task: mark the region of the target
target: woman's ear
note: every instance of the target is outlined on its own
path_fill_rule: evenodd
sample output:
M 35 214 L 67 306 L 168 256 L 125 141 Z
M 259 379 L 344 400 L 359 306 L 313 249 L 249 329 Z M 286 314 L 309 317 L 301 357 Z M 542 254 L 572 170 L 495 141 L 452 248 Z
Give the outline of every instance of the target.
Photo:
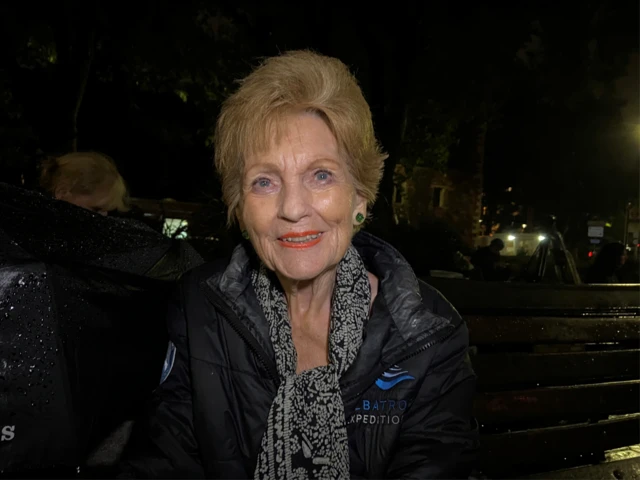
M 358 194 L 356 194 L 356 200 L 354 206 L 354 214 L 353 212 L 354 224 L 357 226 L 361 225 L 367 217 L 367 203 L 365 198 Z

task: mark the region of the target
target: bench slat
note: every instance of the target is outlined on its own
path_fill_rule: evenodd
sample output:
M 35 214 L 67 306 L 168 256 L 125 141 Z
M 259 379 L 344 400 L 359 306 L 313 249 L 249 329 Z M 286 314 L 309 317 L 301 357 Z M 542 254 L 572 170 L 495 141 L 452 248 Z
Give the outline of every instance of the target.
M 640 340 L 640 317 L 623 318 L 591 317 L 573 318 L 551 317 L 507 317 L 467 316 L 466 321 L 470 331 L 470 345 L 499 344 L 569 343 L 593 343 L 635 341 Z
M 629 350 L 539 354 L 516 353 L 498 354 L 482 354 L 472 356 L 472 363 L 478 377 L 478 390 L 505 390 L 513 386 L 548 386 L 573 385 L 594 382 L 633 380 L 640 378 L 640 350 L 636 349 Z
M 583 460 L 583 464 L 599 459 L 604 451 L 640 443 L 640 414 L 618 419 L 589 424 L 531 430 L 513 433 L 482 436 L 481 441 L 481 468 L 483 473 L 492 478 L 527 472 L 533 473 L 547 471 L 553 468 L 560 468 L 574 466 Z
M 640 412 L 640 380 L 574 386 L 552 387 L 515 391 L 487 393 L 480 393 L 475 396 L 474 411 L 475 416 L 481 424 L 490 424 L 547 419 L 565 420 L 582 416 L 623 414 Z
M 575 468 L 530 476 L 525 478 L 528 480 L 547 480 L 551 478 L 555 480 L 591 480 L 614 479 L 627 479 L 632 480 L 640 478 L 640 457 L 636 457 L 623 460 L 619 460 L 595 465 L 591 465 Z

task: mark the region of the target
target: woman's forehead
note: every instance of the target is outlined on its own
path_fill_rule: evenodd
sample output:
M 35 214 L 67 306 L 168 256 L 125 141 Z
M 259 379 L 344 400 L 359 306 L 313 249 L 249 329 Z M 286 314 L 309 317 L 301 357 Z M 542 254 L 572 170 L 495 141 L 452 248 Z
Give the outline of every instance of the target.
M 316 115 L 303 113 L 286 117 L 280 123 L 277 129 L 273 128 L 269 148 L 247 155 L 245 161 L 245 172 L 259 166 L 269 166 L 280 169 L 288 168 L 297 166 L 304 167 L 312 163 L 323 160 L 337 163 L 341 163 L 341 158 L 337 142 L 333 134 L 323 119 Z

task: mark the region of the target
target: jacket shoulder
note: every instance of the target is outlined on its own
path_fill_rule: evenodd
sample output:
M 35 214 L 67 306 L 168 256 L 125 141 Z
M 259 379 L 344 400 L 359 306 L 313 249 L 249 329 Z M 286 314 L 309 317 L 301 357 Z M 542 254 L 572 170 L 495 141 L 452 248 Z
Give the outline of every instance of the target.
M 202 264 L 190 270 L 181 277 L 178 283 L 182 292 L 188 292 L 210 279 L 217 277 L 223 274 L 229 263 L 229 257 L 224 257 L 219 259 Z
M 169 332 L 183 336 L 187 335 L 188 325 L 194 326 L 194 322 L 198 323 L 209 319 L 213 310 L 205 297 L 206 286 L 204 285 L 208 280 L 224 271 L 226 264 L 226 259 L 222 259 L 203 264 L 190 270 L 180 277 L 169 300 L 169 313 L 167 321 Z M 203 315 L 192 316 L 187 313 L 197 311 Z M 211 290 L 212 295 L 216 293 Z
M 419 279 L 418 281 L 419 285 L 420 293 L 424 307 L 434 314 L 447 319 L 455 326 L 463 322 L 463 321 L 459 313 L 451 303 L 435 288 L 424 281 Z

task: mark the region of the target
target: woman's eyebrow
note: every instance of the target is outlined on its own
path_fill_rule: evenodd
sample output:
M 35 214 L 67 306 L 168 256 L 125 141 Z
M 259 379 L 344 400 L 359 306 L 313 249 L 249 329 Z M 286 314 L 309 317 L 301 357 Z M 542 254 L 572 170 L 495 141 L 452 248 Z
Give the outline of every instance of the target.
M 255 172 L 266 173 L 279 173 L 280 169 L 275 165 L 271 162 L 261 162 L 253 165 L 245 171 L 245 176 L 251 174 Z
M 327 163 L 331 164 L 335 166 L 340 166 L 341 164 L 342 163 L 330 157 L 325 156 L 321 156 L 310 161 L 309 166 L 311 168 L 312 168 L 319 165 L 326 165 Z

